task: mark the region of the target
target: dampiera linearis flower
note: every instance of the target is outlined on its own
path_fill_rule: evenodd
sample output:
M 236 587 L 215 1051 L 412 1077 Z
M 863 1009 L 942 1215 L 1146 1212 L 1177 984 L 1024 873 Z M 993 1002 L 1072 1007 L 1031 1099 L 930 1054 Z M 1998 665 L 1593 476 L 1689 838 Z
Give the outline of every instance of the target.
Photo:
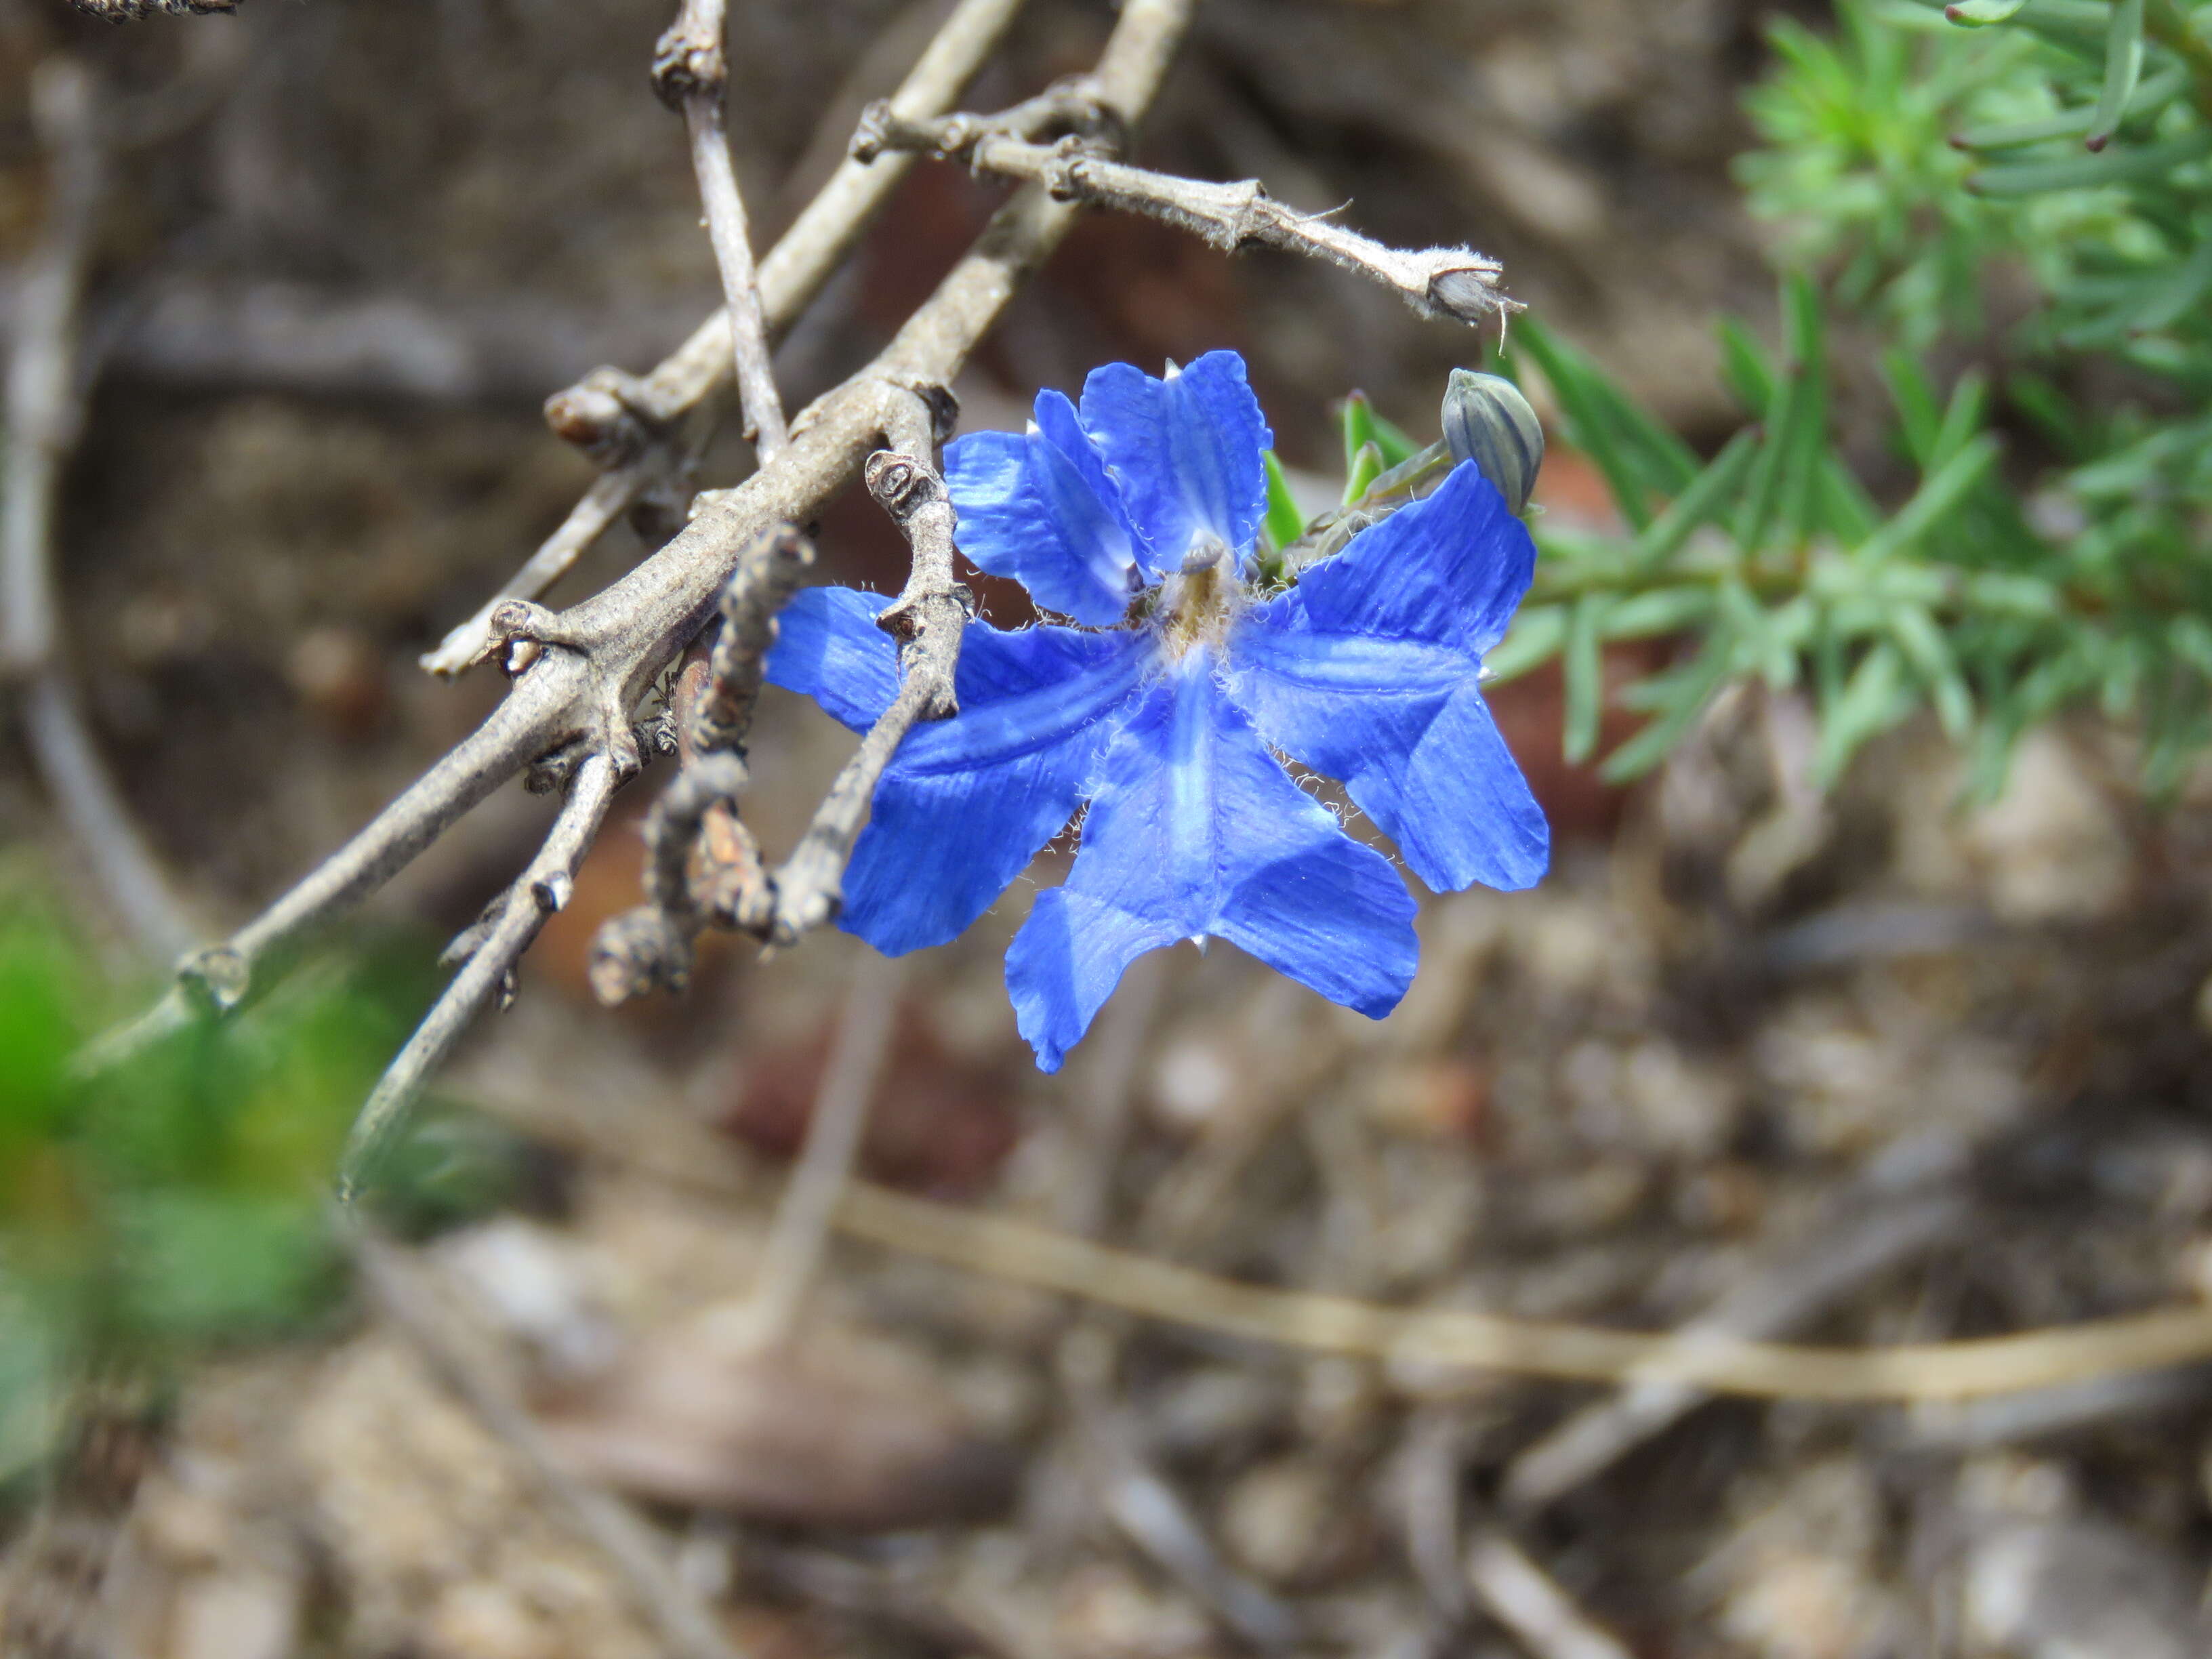
M 1356 840 L 1285 769 L 1276 751 L 1338 781 L 1431 890 L 1528 887 L 1547 866 L 1548 829 L 1480 694 L 1484 654 L 1498 642 L 1534 573 L 1530 537 L 1473 462 L 1273 595 L 1256 591 L 1254 554 L 1266 498 L 1267 428 L 1238 356 L 1218 350 L 1158 380 L 1121 363 L 1091 374 L 1079 408 L 1057 392 L 1042 392 L 1026 434 L 973 434 L 948 447 L 945 470 L 962 549 L 981 569 L 1023 581 L 1042 610 L 1073 619 L 1011 631 L 971 622 L 957 668 L 958 715 L 915 729 L 884 775 L 848 872 L 842 926 L 895 956 L 960 934 L 1084 806 L 1079 850 L 1065 884 L 1041 893 L 1007 955 L 1006 981 L 1020 1027 L 1044 1070 L 1055 1070 L 1137 956 L 1182 939 L 1224 939 L 1331 1000 L 1379 1018 L 1399 1002 L 1417 966 L 1413 898 L 1387 858 Z M 767 672 L 860 731 L 885 710 L 897 689 L 896 646 L 873 623 L 884 597 L 824 586 L 801 592 L 785 612 Z

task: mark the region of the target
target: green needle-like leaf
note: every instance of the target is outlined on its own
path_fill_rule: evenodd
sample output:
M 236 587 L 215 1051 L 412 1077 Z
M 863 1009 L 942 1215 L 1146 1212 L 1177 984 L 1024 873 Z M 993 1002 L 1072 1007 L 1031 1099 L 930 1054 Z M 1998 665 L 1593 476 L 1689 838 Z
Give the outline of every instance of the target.
M 1601 630 L 1609 596 L 1594 592 L 1583 595 L 1572 608 L 1568 623 L 1564 659 L 1565 698 L 1564 752 L 1568 762 L 1579 764 L 1589 758 L 1596 745 L 1601 717 L 1603 663 Z
M 1680 550 L 1697 527 L 1718 517 L 1741 485 L 1760 449 L 1758 434 L 1747 430 L 1737 433 L 1705 469 L 1632 543 L 1630 556 L 1631 569 L 1641 573 L 1662 565 Z
M 1279 551 L 1297 539 L 1304 529 L 1304 515 L 1292 496 L 1285 472 L 1273 451 L 1264 453 L 1267 489 L 1263 529 L 1270 551 Z
M 1346 506 L 1359 500 L 1386 468 L 1381 445 L 1370 439 L 1350 457 L 1342 502 Z
M 1346 397 L 1340 407 L 1340 413 L 1344 447 L 1345 466 L 1347 475 L 1352 471 L 1361 451 L 1377 440 L 1376 421 L 1370 404 L 1364 392 L 1355 391 Z M 1352 492 L 1347 492 L 1346 500 L 1352 499 Z
M 2140 80 L 2144 55 L 2145 0 L 2118 0 L 2112 8 L 2107 38 L 2104 82 L 2086 143 L 2091 151 L 2102 151 L 2122 119 Z
M 1982 27 L 2007 21 L 2021 10 L 2027 0 L 1954 0 L 1944 7 L 1944 15 L 1948 21 L 1965 27 Z

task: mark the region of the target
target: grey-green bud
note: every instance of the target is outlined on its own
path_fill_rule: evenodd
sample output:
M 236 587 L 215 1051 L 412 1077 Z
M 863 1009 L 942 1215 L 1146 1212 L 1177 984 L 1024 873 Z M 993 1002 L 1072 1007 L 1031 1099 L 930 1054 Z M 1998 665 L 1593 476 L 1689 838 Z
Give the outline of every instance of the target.
M 1526 398 L 1513 383 L 1498 376 L 1463 369 L 1452 370 L 1443 401 L 1442 420 L 1443 437 L 1455 462 L 1473 460 L 1498 489 L 1514 514 L 1524 513 L 1546 451 L 1540 423 Z

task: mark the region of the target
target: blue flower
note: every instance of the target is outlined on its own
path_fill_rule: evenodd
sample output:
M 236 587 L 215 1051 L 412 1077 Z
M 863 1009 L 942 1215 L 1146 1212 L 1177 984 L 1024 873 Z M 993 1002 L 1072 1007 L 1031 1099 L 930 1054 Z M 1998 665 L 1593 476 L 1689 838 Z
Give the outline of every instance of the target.
M 1115 363 L 1090 375 L 1079 407 L 1046 391 L 1026 434 L 974 434 L 950 445 L 945 465 L 962 549 L 981 569 L 1023 581 L 1041 608 L 1074 619 L 1011 632 L 971 622 L 957 668 L 958 715 L 915 729 L 884 775 L 848 869 L 842 926 L 893 955 L 951 940 L 987 908 L 1086 802 L 1079 851 L 1065 884 L 1041 893 L 1008 953 L 1006 975 L 1020 1028 L 1044 1071 L 1056 1070 L 1136 956 L 1184 939 L 1223 938 L 1331 1000 L 1379 1018 L 1400 1001 L 1417 967 L 1413 898 L 1389 860 L 1357 840 L 1285 769 L 1278 751 L 1337 780 L 1431 889 L 1526 888 L 1545 872 L 1549 830 L 1480 694 L 1483 665 L 1532 580 L 1534 551 L 1526 530 L 1472 462 L 1270 598 L 1251 582 L 1270 435 L 1237 355 L 1214 351 L 1160 380 Z M 878 719 L 897 690 L 896 647 L 873 623 L 885 599 L 843 588 L 813 588 L 788 607 L 767 672 L 859 731 Z

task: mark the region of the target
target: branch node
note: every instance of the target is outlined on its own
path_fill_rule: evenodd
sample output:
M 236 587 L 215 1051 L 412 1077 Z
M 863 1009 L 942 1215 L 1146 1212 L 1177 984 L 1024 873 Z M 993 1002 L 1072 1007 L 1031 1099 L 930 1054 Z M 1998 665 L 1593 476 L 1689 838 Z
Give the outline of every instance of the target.
M 548 397 L 544 405 L 544 416 L 553 434 L 579 448 L 604 470 L 633 463 L 666 428 L 654 414 L 645 382 L 619 368 L 603 367 L 592 370 L 574 384 Z
M 251 986 L 251 968 L 245 953 L 228 945 L 216 945 L 188 954 L 178 965 L 177 976 L 179 984 L 216 1013 L 229 1012 L 243 1001 Z
M 655 93 L 669 108 L 680 110 L 687 100 L 696 96 L 720 100 L 727 84 L 726 62 L 721 41 L 721 6 L 702 8 L 687 2 L 676 21 L 657 42 L 651 73 Z M 711 11 L 711 17 L 701 17 L 702 9 Z

